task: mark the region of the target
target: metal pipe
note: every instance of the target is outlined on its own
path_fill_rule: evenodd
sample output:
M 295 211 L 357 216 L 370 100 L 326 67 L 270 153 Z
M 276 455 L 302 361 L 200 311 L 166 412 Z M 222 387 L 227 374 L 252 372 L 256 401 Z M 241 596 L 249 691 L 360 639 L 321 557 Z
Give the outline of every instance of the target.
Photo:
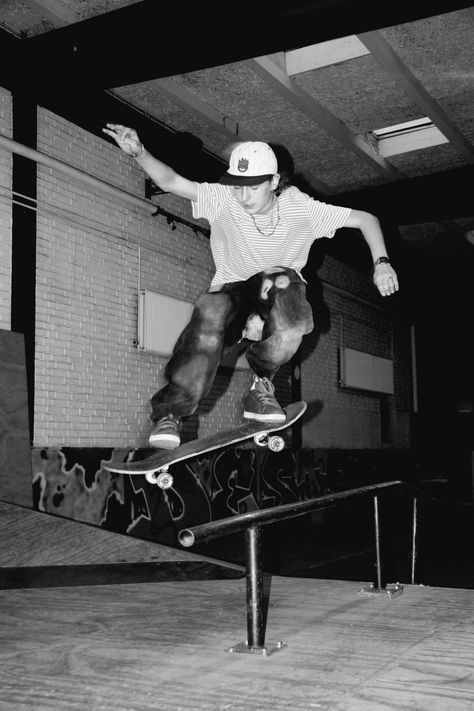
M 374 510 L 375 532 L 376 559 L 377 577 L 377 590 L 381 590 L 382 584 L 381 568 L 380 549 L 380 538 L 379 523 L 378 502 L 378 498 L 376 495 L 374 498 Z
M 417 548 L 417 523 L 418 515 L 417 498 L 413 496 L 413 513 L 412 536 L 412 554 L 411 577 L 411 584 L 415 585 L 415 571 Z
M 246 583 L 247 599 L 247 646 L 251 649 L 256 649 L 263 648 L 265 639 L 264 628 L 263 599 L 263 577 L 261 563 L 261 526 L 250 526 L 245 532 Z
M 181 530 L 178 535 L 179 543 L 185 547 L 190 547 L 198 542 L 246 530 L 248 527 L 259 524 L 269 524 L 277 521 L 296 517 L 333 504 L 338 501 L 361 495 L 366 495 L 371 493 L 405 485 L 401 480 L 387 482 L 370 485 L 306 500 L 246 513 L 202 524 L 188 529 Z
M 413 394 L 413 412 L 416 413 L 418 412 L 418 394 L 417 371 L 416 337 L 415 325 L 411 325 L 410 328 L 411 359 L 412 390 Z
M 21 155 L 38 163 L 59 171 L 72 179 L 77 180 L 90 186 L 121 201 L 126 201 L 138 207 L 145 208 L 150 212 L 156 212 L 157 206 L 151 201 L 136 196 L 111 184 L 94 177 L 85 172 L 75 168 L 64 162 L 51 157 L 46 154 L 17 142 L 0 134 L 0 148 L 4 148 L 14 153 Z

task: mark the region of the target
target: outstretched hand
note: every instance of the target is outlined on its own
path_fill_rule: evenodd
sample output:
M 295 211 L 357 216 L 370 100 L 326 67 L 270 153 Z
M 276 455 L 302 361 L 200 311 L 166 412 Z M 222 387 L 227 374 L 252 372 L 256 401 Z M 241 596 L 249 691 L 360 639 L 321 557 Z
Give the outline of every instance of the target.
M 118 124 L 106 124 L 107 128 L 102 128 L 103 132 L 112 137 L 123 151 L 127 154 L 135 157 L 143 151 L 143 145 L 141 142 L 135 129 Z
M 382 296 L 388 296 L 399 290 L 399 287 L 397 275 L 395 271 L 390 264 L 382 263 L 375 267 L 373 280 Z

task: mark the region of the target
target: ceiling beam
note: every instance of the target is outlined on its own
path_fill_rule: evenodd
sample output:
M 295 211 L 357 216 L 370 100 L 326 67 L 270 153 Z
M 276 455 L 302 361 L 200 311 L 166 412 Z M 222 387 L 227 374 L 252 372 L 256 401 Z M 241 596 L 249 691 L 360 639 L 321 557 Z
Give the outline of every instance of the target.
M 79 15 L 73 10 L 69 8 L 63 0 L 22 0 L 23 4 L 27 6 L 35 12 L 36 12 L 56 26 L 63 26 L 77 22 L 79 19 Z
M 224 132 L 232 141 L 251 141 L 268 140 L 255 134 L 233 118 L 222 113 L 202 100 L 195 94 L 170 78 L 152 80 L 145 85 L 157 91 L 171 101 L 217 130 Z M 331 194 L 332 190 L 328 185 L 315 176 L 300 171 L 299 173 L 311 186 L 315 190 L 325 195 Z
M 469 0 L 443 0 L 420 3 L 404 0 L 388 4 L 375 0 L 315 0 L 311 3 L 301 0 L 280 4 L 264 0 L 252 6 L 252 21 L 245 24 L 244 31 L 229 32 L 230 19 L 225 13 L 219 23 L 213 3 L 188 4 L 184 13 L 181 3 L 158 3 L 154 0 L 144 0 L 133 4 L 23 40 L 23 63 L 14 65 L 10 62 L 2 67 L 5 71 L 18 73 L 34 87 L 56 82 L 60 86 L 64 75 L 70 83 L 88 88 L 111 88 L 163 77 L 305 46 L 328 40 L 394 25 L 470 6 Z M 42 6 L 55 16 L 65 18 L 59 4 L 43 0 Z
M 469 163 L 474 163 L 474 147 L 463 135 L 438 103 L 427 91 L 379 31 L 374 31 L 357 35 L 360 40 L 367 48 L 378 63 L 405 92 L 448 140 L 454 149 Z
M 172 102 L 206 123 L 213 128 L 223 132 L 231 139 L 236 140 L 257 140 L 253 133 L 247 130 L 236 121 L 232 117 L 225 115 L 201 99 L 195 94 L 176 82 L 169 78 L 161 78 L 142 83 L 140 86 L 151 88 Z
M 352 133 L 343 122 L 334 115 L 315 99 L 297 85 L 279 65 L 270 57 L 259 57 L 254 59 L 248 60 L 247 64 L 268 84 L 281 96 L 287 100 L 299 110 L 306 114 L 341 144 L 346 149 L 352 152 L 361 160 L 378 173 L 391 180 L 397 180 L 404 176 L 384 158 L 375 153 L 368 141 L 364 137 Z
M 33 87 L 26 86 L 20 81 L 12 81 L 11 77 L 1 77 L 0 85 L 12 92 L 13 97 L 26 91 L 31 99 L 35 99 L 40 107 L 46 109 L 98 137 L 115 145 L 114 141 L 106 136 L 102 130 L 107 122 L 114 122 L 135 127 L 151 152 L 189 179 L 214 181 L 219 179 L 225 169 L 225 161 L 214 155 L 193 145 L 192 160 L 185 163 L 182 155 L 191 155 L 182 150 L 183 143 L 187 138 L 135 106 L 131 105 L 112 92 L 91 88 L 87 92 L 81 91 L 76 87 L 65 84 L 59 89 L 53 81 L 49 88 L 37 93 Z M 24 43 L 7 32 L 0 30 L 0 57 L 5 55 L 11 63 L 16 61 L 21 54 L 17 48 Z
M 156 0 L 148 0 L 26 40 L 17 40 L 3 32 L 0 43 L 0 60 L 2 64 L 2 85 L 9 88 L 21 87 L 32 91 L 40 104 L 80 126 L 103 137 L 101 130 L 105 121 L 116 121 L 136 125 L 152 150 L 172 164 L 173 148 L 172 133 L 144 113 L 134 109 L 102 89 L 193 70 L 303 46 L 350 34 L 360 34 L 377 29 L 471 6 L 472 2 L 430 2 L 426 3 L 400 2 L 387 5 L 379 2 L 345 2 L 337 0 L 324 0 L 320 2 L 293 2 L 284 12 L 265 2 L 262 14 L 256 13 L 256 23 L 243 43 L 239 33 L 229 34 L 226 20 L 209 38 L 209 20 L 213 14 L 205 5 L 191 17 L 189 11 L 183 24 L 182 8 L 172 4 L 157 9 Z M 347 196 L 349 205 L 378 212 L 378 206 L 392 216 L 395 224 L 441 220 L 472 215 L 472 196 L 466 187 L 473 184 L 474 174 L 448 172 L 444 179 L 431 176 L 394 182 L 389 185 L 340 195 L 341 201 Z M 211 181 L 222 172 L 222 162 L 210 160 L 198 168 Z M 36 0 L 53 11 L 54 0 Z M 269 10 L 276 23 L 268 26 Z M 107 56 L 104 58 L 104 37 L 107 37 Z M 62 78 L 65 73 L 68 78 L 66 85 Z
M 190 91 L 167 77 L 146 82 L 142 85 L 157 91 L 171 101 L 218 130 L 223 130 L 232 140 L 259 140 L 259 138 L 228 116 L 223 115 Z M 78 15 L 63 4 L 61 0 L 24 0 L 28 5 L 43 14 L 58 27 L 78 20 Z M 327 184 L 313 176 L 309 176 L 302 171 L 301 176 L 317 191 L 328 196 L 332 191 Z M 110 93 L 120 95 L 113 91 Z

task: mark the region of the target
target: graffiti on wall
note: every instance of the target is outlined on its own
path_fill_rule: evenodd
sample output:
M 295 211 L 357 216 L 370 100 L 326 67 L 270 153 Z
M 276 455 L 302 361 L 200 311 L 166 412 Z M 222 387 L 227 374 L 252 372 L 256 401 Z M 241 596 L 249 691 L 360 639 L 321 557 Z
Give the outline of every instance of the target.
M 164 490 L 146 481 L 144 475 L 136 476 L 113 474 L 103 468 L 104 463 L 114 461 L 130 461 L 141 454 L 136 450 L 87 448 L 37 448 L 32 451 L 34 506 L 40 510 L 134 536 L 157 541 L 169 545 L 176 545 L 179 530 L 220 518 L 305 499 L 327 493 L 327 459 L 324 453 L 285 450 L 279 454 L 257 447 L 235 447 L 222 450 L 175 464 L 170 468 L 175 482 L 170 489 Z

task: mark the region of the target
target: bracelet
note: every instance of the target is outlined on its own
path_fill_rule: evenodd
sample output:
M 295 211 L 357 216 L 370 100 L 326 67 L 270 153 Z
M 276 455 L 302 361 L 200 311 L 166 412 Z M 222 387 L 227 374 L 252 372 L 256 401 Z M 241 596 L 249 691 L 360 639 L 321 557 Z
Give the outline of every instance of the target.
M 374 267 L 375 267 L 380 264 L 390 264 L 390 260 L 389 258 L 385 256 L 380 256 L 374 263 Z
M 135 158 L 139 158 L 139 157 L 143 156 L 144 152 L 145 152 L 145 148 L 143 144 L 141 144 L 141 150 L 140 152 L 136 154 L 132 153 L 130 155 Z

